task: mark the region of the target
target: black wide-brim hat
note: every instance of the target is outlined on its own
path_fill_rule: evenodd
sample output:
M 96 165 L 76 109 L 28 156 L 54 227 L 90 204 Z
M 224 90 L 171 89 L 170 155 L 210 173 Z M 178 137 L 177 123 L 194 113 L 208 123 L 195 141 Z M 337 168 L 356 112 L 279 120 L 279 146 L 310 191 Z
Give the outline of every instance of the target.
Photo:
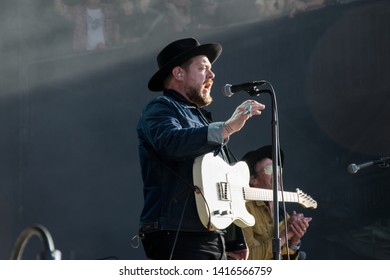
M 152 77 L 149 81 L 148 88 L 152 91 L 162 91 L 164 88 L 163 84 L 166 77 L 169 75 L 173 68 L 182 64 L 191 58 L 198 55 L 206 55 L 211 63 L 215 62 L 220 55 L 222 51 L 222 46 L 218 43 L 213 43 L 205 44 L 201 45 L 196 39 L 192 38 L 185 38 L 173 42 L 168 45 L 159 53 L 157 57 L 157 61 L 159 69 Z
M 253 169 L 255 169 L 255 165 L 257 162 L 266 158 L 273 160 L 272 149 L 272 145 L 268 145 L 260 148 L 256 150 L 248 152 L 242 157 L 242 161 L 245 161 L 248 165 L 251 176 L 257 172 Z M 284 162 L 284 154 L 282 150 L 280 148 L 281 165 L 283 166 Z M 280 166 L 280 161 L 279 164 Z

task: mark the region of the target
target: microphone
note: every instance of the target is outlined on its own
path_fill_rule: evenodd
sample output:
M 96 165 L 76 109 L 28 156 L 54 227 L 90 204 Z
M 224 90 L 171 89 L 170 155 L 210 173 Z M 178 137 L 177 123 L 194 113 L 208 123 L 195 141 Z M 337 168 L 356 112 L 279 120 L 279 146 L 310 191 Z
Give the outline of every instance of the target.
M 255 81 L 246 83 L 242 84 L 236 85 L 227 84 L 223 87 L 222 92 L 225 96 L 230 97 L 235 93 L 241 91 L 245 91 L 249 93 L 251 95 L 257 95 L 261 93 L 258 89 L 256 89 L 257 86 L 262 85 L 268 83 L 265 81 Z
M 348 168 L 347 168 L 349 173 L 354 174 L 358 172 L 361 169 L 371 166 L 375 165 L 379 165 L 382 167 L 387 167 L 390 165 L 386 162 L 390 159 L 390 157 L 383 157 L 383 158 L 367 162 L 361 164 L 357 164 L 353 163 L 348 166 Z

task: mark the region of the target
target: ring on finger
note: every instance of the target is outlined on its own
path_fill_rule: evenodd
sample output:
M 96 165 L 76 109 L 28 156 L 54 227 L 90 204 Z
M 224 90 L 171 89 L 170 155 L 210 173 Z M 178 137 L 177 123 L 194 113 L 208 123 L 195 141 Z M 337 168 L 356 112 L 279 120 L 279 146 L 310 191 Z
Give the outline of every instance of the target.
M 252 106 L 250 105 L 246 105 L 248 106 L 245 106 L 246 111 L 245 112 L 246 115 L 250 115 L 251 114 L 251 110 Z

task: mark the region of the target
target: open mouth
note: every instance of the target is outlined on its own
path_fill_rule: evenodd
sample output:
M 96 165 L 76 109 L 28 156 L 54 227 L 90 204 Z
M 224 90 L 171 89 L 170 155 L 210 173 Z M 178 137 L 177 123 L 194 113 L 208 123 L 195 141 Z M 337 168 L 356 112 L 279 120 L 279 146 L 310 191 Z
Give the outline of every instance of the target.
M 211 81 L 206 81 L 208 82 L 204 83 L 204 88 L 210 90 L 213 84 L 213 82 Z

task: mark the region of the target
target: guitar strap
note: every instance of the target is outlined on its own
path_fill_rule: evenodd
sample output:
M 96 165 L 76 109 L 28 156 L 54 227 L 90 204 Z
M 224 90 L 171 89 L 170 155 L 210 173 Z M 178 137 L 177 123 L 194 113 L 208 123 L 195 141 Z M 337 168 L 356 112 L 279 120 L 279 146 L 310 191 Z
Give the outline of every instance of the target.
M 237 159 L 232 152 L 227 146 L 228 145 L 221 145 L 215 152 L 214 154 L 215 156 L 219 154 L 221 154 L 221 156 L 224 160 L 226 162 L 230 164 L 236 163 L 238 161 Z

